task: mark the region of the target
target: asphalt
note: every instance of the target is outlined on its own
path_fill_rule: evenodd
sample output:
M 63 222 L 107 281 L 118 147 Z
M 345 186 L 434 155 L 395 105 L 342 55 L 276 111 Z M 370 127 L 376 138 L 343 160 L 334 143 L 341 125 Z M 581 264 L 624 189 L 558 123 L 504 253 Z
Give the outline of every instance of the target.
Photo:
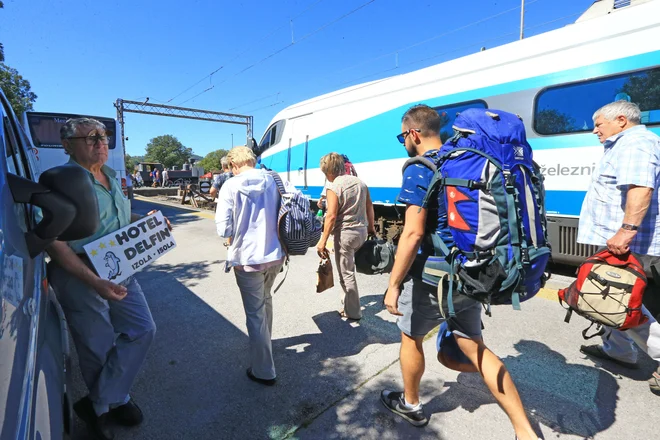
M 286 281 L 274 298 L 273 344 L 278 383 L 269 388 L 247 380 L 248 340 L 240 295 L 232 273 L 224 273 L 225 249 L 215 231 L 212 213 L 183 210 L 170 205 L 155 205 L 142 199 L 133 201 L 133 211 L 144 213 L 157 207 L 173 222 L 177 248 L 137 275 L 146 295 L 158 328 L 155 340 L 131 394 L 147 416 L 141 427 L 117 430 L 117 439 L 474 439 L 511 440 L 515 436 L 507 418 L 477 374 L 452 372 L 435 361 L 435 336 L 425 341 L 426 369 L 421 385 L 422 402 L 431 422 L 425 428 L 415 428 L 384 408 L 378 399 L 381 389 L 400 389 L 402 385 L 399 363 L 399 333 L 393 319 L 381 305 L 388 277 L 357 275 L 364 318 L 358 323 L 342 320 L 336 311 L 339 307 L 339 286 L 320 294 L 315 293 L 315 271 L 318 260 L 311 249 L 307 256 L 293 258 Z M 515 381 L 531 421 L 545 439 L 658 439 L 660 426 L 659 397 L 649 393 L 647 382 L 654 368 L 652 360 L 642 355 L 638 370 L 626 370 L 608 362 L 588 359 L 579 350 L 586 321 L 576 317 L 566 325 L 562 308 L 555 299 L 557 290 L 547 289 L 516 311 L 507 306 L 494 307 L 492 317 L 484 317 L 484 338 L 489 347 L 502 358 Z M 86 392 L 74 359 L 73 398 L 81 398 Z M 568 284 L 572 279 L 564 274 L 554 278 L 549 287 L 555 289 Z M 75 439 L 86 438 L 86 428 L 77 420 Z

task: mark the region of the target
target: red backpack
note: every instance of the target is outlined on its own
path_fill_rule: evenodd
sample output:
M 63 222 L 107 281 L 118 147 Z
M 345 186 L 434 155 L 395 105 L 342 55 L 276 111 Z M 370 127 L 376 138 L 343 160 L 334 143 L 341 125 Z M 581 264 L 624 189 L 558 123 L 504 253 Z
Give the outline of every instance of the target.
M 591 326 L 582 332 L 584 338 L 588 339 L 602 333 L 602 331 L 590 336 L 585 335 L 593 324 L 602 325 L 620 330 L 625 330 L 636 327 L 646 322 L 647 318 L 642 312 L 642 301 L 644 292 L 647 285 L 647 279 L 643 267 L 635 256 L 631 253 L 619 256 L 613 254 L 608 250 L 604 250 L 590 257 L 578 268 L 576 280 L 567 288 L 559 290 L 558 294 L 560 303 L 564 303 L 569 307 L 564 321 L 568 323 L 573 312 L 592 321 Z

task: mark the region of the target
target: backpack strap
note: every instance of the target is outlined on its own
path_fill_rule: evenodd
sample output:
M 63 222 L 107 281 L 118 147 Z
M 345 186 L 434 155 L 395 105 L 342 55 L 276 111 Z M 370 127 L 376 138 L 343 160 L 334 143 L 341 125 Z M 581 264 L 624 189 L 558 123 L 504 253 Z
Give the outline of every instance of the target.
M 278 173 L 274 171 L 270 170 L 269 170 L 265 172 L 270 175 L 274 180 L 278 188 L 278 190 L 281 196 L 283 196 L 286 192 L 286 190 L 282 180 Z
M 435 163 L 427 157 L 423 156 L 415 156 L 415 157 L 408 159 L 404 164 L 402 168 L 402 173 L 404 173 L 407 168 L 411 165 L 415 164 L 419 164 L 424 166 L 434 172 L 437 172 L 437 167 Z

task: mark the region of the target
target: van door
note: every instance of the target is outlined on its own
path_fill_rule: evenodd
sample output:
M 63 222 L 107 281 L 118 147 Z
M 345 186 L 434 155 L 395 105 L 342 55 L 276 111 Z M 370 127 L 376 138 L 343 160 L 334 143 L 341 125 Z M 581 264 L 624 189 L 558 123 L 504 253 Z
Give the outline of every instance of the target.
M 0 131 L 0 150 L 2 154 L 0 162 L 0 210 L 3 214 L 0 218 L 0 400 L 0 438 L 26 438 L 30 435 L 35 377 L 36 345 L 39 319 L 41 274 L 43 274 L 43 260 L 41 256 L 34 259 L 30 259 L 24 236 L 29 226 L 28 209 L 27 205 L 14 203 L 6 178 L 8 173 L 30 179 L 31 175 L 24 152 L 22 152 L 20 132 L 15 119 L 11 115 L 6 102 L 2 99 Z

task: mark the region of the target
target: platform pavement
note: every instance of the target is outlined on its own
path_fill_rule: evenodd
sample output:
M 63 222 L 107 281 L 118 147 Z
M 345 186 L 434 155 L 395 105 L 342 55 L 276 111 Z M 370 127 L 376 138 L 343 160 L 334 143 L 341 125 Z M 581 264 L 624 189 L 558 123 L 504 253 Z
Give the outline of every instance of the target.
M 426 428 L 415 428 L 385 409 L 378 399 L 382 388 L 400 389 L 401 383 L 398 355 L 400 337 L 393 318 L 380 305 L 388 277 L 357 275 L 365 316 L 358 324 L 345 321 L 337 316 L 339 287 L 317 295 L 314 290 L 317 259 L 312 253 L 292 260 L 290 271 L 281 291 L 275 294 L 273 343 L 279 383 L 273 387 L 264 387 L 247 380 L 248 350 L 244 313 L 233 274 L 223 272 L 224 250 L 210 218 L 167 206 L 159 207 L 173 221 L 178 248 L 138 275 L 158 327 L 156 339 L 132 393 L 147 415 L 141 428 L 119 430 L 117 439 L 474 439 L 511 440 L 515 437 L 506 416 L 498 407 L 477 375 L 451 372 L 435 362 L 434 337 L 425 342 L 427 369 L 420 388 L 430 422 Z M 641 368 L 632 372 L 586 358 L 578 350 L 585 321 L 575 317 L 569 325 L 563 322 L 564 313 L 550 291 L 524 304 L 521 312 L 506 306 L 495 307 L 492 318 L 484 318 L 486 342 L 504 361 L 516 381 L 530 417 L 546 439 L 658 439 L 660 397 L 650 394 L 646 381 L 654 368 L 649 358 L 642 359 Z M 156 205 L 135 200 L 134 210 L 145 213 Z M 81 397 L 84 390 L 76 367 L 74 397 Z M 84 427 L 76 438 L 84 438 Z

